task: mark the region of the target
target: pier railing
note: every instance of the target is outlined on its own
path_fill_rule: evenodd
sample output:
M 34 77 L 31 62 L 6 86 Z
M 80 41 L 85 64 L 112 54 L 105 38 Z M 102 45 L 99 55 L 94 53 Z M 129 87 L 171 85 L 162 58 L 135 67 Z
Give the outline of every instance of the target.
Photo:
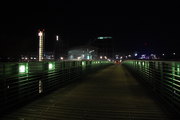
M 84 73 L 88 73 L 88 72 L 96 70 L 113 63 L 106 61 L 56 61 L 51 61 L 49 62 L 31 62 L 9 63 L 0 63 L 0 113 L 3 111 L 12 110 L 12 109 L 20 106 L 38 97 L 46 94 L 49 92 L 68 84 L 74 80 L 75 80 L 80 77 Z
M 133 74 L 151 90 L 152 90 L 154 94 L 160 98 L 165 104 L 166 102 L 168 106 L 172 108 L 177 112 L 180 113 L 180 62 L 168 61 L 153 61 L 135 60 L 131 60 L 127 61 L 124 61 L 123 63 Z

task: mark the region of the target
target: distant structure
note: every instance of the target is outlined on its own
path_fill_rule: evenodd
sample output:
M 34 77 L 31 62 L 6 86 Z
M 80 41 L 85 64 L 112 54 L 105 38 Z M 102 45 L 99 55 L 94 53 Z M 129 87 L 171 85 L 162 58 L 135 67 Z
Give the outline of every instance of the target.
M 97 48 L 89 46 L 80 46 L 82 47 L 77 47 L 69 50 L 68 53 L 68 59 L 71 60 L 92 60 L 97 59 L 98 55 L 97 57 Z
M 54 47 L 53 53 L 54 55 L 54 59 L 57 60 L 61 59 L 62 56 L 65 56 L 65 52 L 67 56 L 67 52 L 64 48 L 64 46 L 63 41 L 61 36 L 57 35 L 56 36 L 56 41 Z
M 90 45 L 91 45 L 98 48 L 98 56 L 106 56 L 108 58 L 113 58 L 114 51 L 113 42 L 113 38 L 110 36 L 104 36 L 102 37 L 98 37 L 93 41 L 91 41 Z
M 38 34 L 39 38 L 39 61 L 42 61 L 43 60 L 44 48 L 44 41 L 45 35 L 44 30 L 40 31 L 40 29 Z

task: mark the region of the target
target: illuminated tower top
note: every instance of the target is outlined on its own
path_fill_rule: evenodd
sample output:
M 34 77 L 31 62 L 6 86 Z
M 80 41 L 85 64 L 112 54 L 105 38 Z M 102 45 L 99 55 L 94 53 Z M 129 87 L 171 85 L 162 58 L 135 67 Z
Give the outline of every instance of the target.
M 40 29 L 38 34 L 39 38 L 39 61 L 42 61 L 43 60 L 44 48 L 44 30 L 41 31 Z

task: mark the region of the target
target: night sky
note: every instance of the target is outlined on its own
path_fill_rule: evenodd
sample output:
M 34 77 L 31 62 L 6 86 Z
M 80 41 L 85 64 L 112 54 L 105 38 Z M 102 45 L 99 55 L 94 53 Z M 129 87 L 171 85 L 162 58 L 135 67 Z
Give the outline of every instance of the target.
M 178 3 L 160 3 L 154 2 L 150 3 L 141 3 L 143 2 L 135 3 L 128 2 L 126 3 L 105 2 L 81 1 L 77 2 L 77 1 L 60 2 L 56 0 L 52 1 L 40 3 L 26 2 L 28 3 L 5 3 L 4 6 L 8 6 L 1 10 L 1 16 L 0 51 L 0 56 L 17 56 L 24 53 L 38 52 L 38 29 L 42 28 L 45 29 L 46 39 L 46 51 L 53 51 L 55 42 L 55 36 L 56 34 L 60 35 L 61 40 L 66 48 L 69 48 L 82 45 L 87 45 L 89 41 L 94 39 L 99 36 L 112 36 L 113 38 L 115 51 L 122 53 L 130 53 L 136 51 L 145 51 L 157 53 L 172 52 L 179 53 L 180 49 L 180 30 L 179 7 Z

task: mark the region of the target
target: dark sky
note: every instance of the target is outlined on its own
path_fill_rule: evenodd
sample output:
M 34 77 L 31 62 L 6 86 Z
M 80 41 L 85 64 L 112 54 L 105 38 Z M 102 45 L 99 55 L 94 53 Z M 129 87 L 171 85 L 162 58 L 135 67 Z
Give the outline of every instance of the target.
M 1 16 L 0 51 L 1 56 L 8 55 L 6 56 L 18 55 L 23 53 L 32 52 L 37 52 L 38 44 L 38 38 L 37 33 L 39 28 L 44 28 L 46 32 L 46 51 L 53 51 L 55 39 L 55 35 L 59 34 L 64 44 L 68 48 L 81 45 L 85 45 L 91 40 L 99 36 L 112 36 L 113 38 L 115 50 L 119 52 L 126 52 L 141 51 L 145 49 L 154 52 L 179 52 L 180 50 L 179 44 L 180 36 L 179 4 L 176 3 L 176 1 L 172 3 L 142 2 L 130 2 L 125 3 L 121 2 L 107 2 L 103 1 L 99 2 L 95 1 L 70 1 L 66 2 L 62 1 L 52 0 L 51 1 L 39 3 L 27 2 L 21 4 L 16 2 L 12 3 L 4 3 L 5 8 L 2 8 L 1 12 Z

